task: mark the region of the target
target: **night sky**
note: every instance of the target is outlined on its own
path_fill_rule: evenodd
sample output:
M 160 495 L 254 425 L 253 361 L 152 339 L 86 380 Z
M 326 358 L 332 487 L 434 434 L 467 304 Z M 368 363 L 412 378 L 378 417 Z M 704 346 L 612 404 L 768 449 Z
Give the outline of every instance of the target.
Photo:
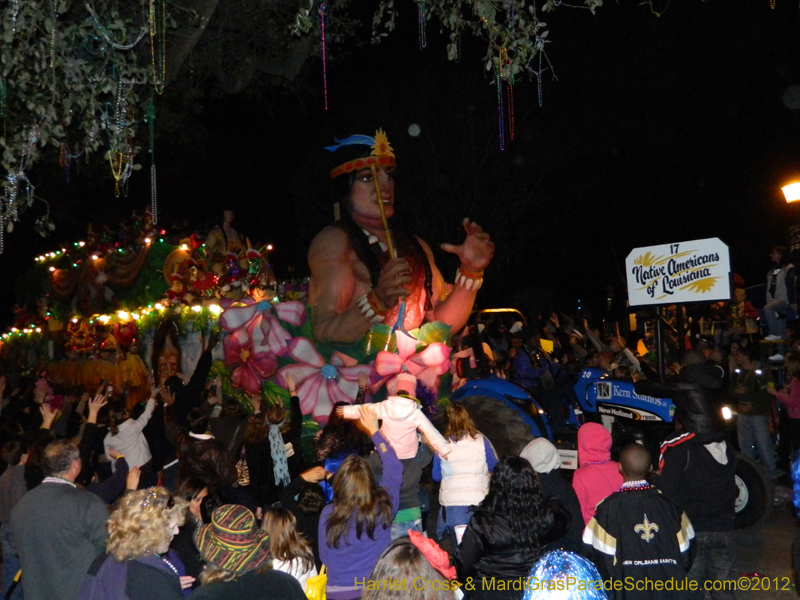
M 399 30 L 379 46 L 332 48 L 328 76 L 329 111 L 323 111 L 320 60 L 308 61 L 299 86 L 203 100 L 201 115 L 174 122 L 169 114 L 185 110 L 178 100 L 183 91 L 159 98 L 157 157 L 162 227 L 187 219 L 190 229 L 208 227 L 228 207 L 237 211 L 236 227 L 254 239 L 277 246 L 272 259 L 279 275 L 305 271 L 305 251 L 313 235 L 332 219 L 332 190 L 325 174 L 332 164 L 321 148 L 337 137 L 385 128 L 398 156 L 398 224 L 422 236 L 433 246 L 445 241 L 460 241 L 459 222 L 464 215 L 479 221 L 497 242 L 496 259 L 479 300 L 485 306 L 510 306 L 523 290 L 546 290 L 554 308 L 571 311 L 577 299 L 598 297 L 606 283 L 620 284 L 625 257 L 633 248 L 717 236 L 730 246 L 732 267 L 752 285 L 760 283 L 768 267 L 771 246 L 788 243 L 787 227 L 800 222 L 800 206 L 786 205 L 779 188 L 800 173 L 800 86 L 793 96 L 786 89 L 800 84 L 800 18 L 797 1 L 777 0 L 773 11 L 768 0 L 680 0 L 658 17 L 637 2 L 621 0 L 599 8 L 597 14 L 564 8 L 543 17 L 551 31 L 547 54 L 555 69 L 543 75 L 543 107 L 538 106 L 536 81 L 525 77 L 514 86 L 515 138 L 499 151 L 496 91 L 482 66 L 485 44 L 464 39 L 461 61 L 449 64 L 436 22 L 428 25 L 428 48 L 419 51 L 415 11 L 409 5 L 398 21 Z M 114 226 L 134 209 L 141 212 L 149 201 L 148 158 L 141 156 L 145 168 L 133 175 L 127 197 L 115 198 L 107 169 L 85 170 L 67 186 L 61 173 L 30 172 L 39 196 L 48 200 L 58 229 L 50 239 L 39 239 L 28 216 L 7 239 L 0 272 L 9 283 L 32 264 L 36 255 L 80 238 L 89 222 Z M 0 324 L 10 320 L 10 290 L 0 306 Z M 452 278 L 456 263 L 437 256 L 446 278 Z M 407 132 L 410 124 L 418 124 L 422 133 L 413 139 Z

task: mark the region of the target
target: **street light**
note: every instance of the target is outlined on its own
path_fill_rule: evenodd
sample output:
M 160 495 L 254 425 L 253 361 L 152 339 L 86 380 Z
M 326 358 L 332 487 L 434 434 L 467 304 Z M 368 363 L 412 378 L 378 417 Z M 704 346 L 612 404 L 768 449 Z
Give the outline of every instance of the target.
M 795 202 L 800 200 L 800 182 L 795 182 L 782 187 L 782 190 L 786 199 L 787 203 Z

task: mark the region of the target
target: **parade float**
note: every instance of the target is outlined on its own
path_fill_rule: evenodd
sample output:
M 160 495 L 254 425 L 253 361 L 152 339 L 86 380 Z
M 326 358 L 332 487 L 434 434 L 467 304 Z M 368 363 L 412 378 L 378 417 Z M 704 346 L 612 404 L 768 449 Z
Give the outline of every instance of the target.
M 212 330 L 220 331 L 222 343 L 216 348 L 210 379 L 218 378 L 225 396 L 236 398 L 248 412 L 255 397 L 267 402 L 288 402 L 284 376 L 292 374 L 306 420 L 324 424 L 335 401 L 352 402 L 357 394 L 360 373 L 368 375 L 370 397 L 384 396 L 386 386 L 399 372 L 410 372 L 419 378 L 418 395 L 430 412 L 439 398 L 449 395 L 450 368 L 449 327 L 437 322 L 406 332 L 378 323 L 355 344 L 321 344 L 313 341 L 306 297 L 307 281 L 276 281 L 270 263 L 271 246 L 255 248 L 244 242 L 239 252 L 212 251 L 206 237 L 196 233 L 176 240 L 153 226 L 148 209 L 141 215 L 135 214 L 115 228 L 89 226 L 85 238 L 36 257 L 32 269 L 16 283 L 15 325 L 0 336 L 0 356 L 5 362 L 6 375 L 13 383 L 45 370 L 52 385 L 59 389 L 94 389 L 106 381 L 132 405 L 145 400 L 149 391 L 148 375 L 152 371 L 158 383 L 179 372 L 190 375 Z

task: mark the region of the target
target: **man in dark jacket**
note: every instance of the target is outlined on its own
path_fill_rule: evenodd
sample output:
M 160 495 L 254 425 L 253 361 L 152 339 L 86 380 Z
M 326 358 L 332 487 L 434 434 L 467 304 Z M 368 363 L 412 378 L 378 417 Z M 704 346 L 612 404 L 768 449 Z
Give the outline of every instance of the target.
M 734 543 L 735 501 L 737 497 L 735 477 L 737 459 L 734 449 L 724 440 L 724 434 L 715 424 L 714 412 L 702 389 L 698 387 L 677 392 L 673 398 L 676 404 L 675 420 L 679 428 L 661 445 L 659 488 L 689 516 L 696 533 L 696 547 L 695 558 L 688 576 L 699 583 L 699 590 L 691 595 L 698 599 L 703 597 L 703 582 L 729 579 L 734 558 Z M 711 591 L 711 596 L 716 600 L 736 598 L 732 591 Z
M 671 383 L 664 385 L 642 382 L 636 383 L 636 391 L 660 397 L 671 397 L 676 407 L 674 418 L 676 430 L 661 444 L 659 489 L 687 514 L 693 525 L 696 534 L 695 557 L 688 576 L 698 582 L 699 590 L 690 593 L 690 597 L 699 599 L 703 597 L 703 582 L 728 579 L 734 560 L 733 534 L 737 493 L 735 478 L 737 457 L 733 448 L 726 443 L 719 412 L 723 390 L 721 370 L 708 362 L 699 350 L 684 353 L 681 370 Z M 714 600 L 735 598 L 732 591 L 710 591 Z
M 30 600 L 74 600 L 89 567 L 97 555 L 104 550 L 106 544 L 108 512 L 102 500 L 88 491 L 77 489 L 74 482 L 81 470 L 81 461 L 78 448 L 70 442 L 61 440 L 52 443 L 45 447 L 43 469 L 46 477 L 39 486 L 25 494 L 11 513 L 11 525 L 24 576 L 24 596 Z

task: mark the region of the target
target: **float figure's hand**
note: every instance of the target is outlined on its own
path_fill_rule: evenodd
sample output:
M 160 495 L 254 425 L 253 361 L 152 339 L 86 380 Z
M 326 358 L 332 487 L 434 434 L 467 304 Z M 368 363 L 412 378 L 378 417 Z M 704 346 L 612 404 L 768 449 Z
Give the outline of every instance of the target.
M 464 242 L 459 246 L 445 243 L 441 244 L 442 250 L 458 255 L 462 266 L 470 271 L 479 272 L 484 270 L 487 265 L 491 262 L 494 252 L 495 247 L 488 234 L 484 232 L 478 224 L 470 221 L 468 217 L 463 220 L 463 226 L 467 236 Z

